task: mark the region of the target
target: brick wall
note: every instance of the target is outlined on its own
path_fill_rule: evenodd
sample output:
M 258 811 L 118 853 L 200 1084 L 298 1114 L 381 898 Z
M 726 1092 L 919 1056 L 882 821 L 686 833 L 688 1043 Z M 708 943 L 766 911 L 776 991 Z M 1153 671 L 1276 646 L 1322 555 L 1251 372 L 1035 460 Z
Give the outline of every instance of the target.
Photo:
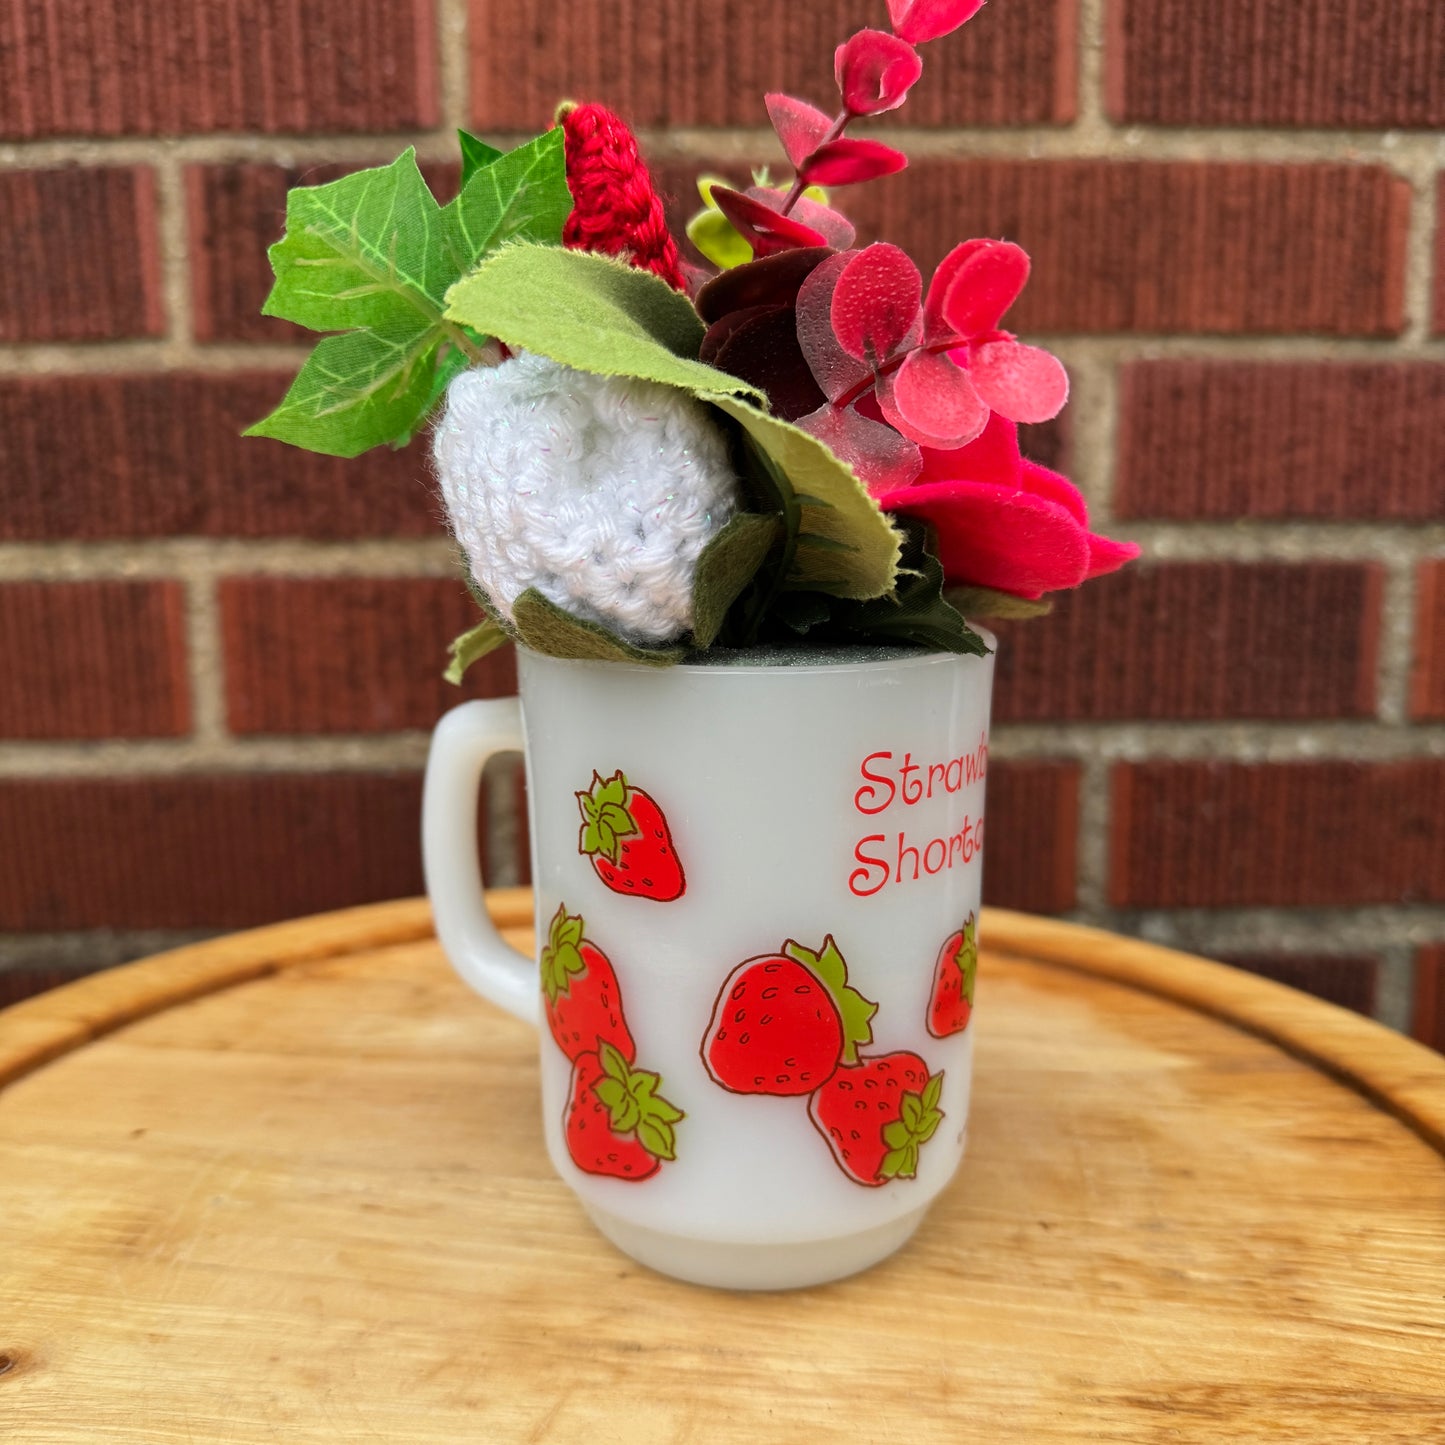
M 850 202 L 866 234 L 886 231 L 927 265 L 964 234 L 1009 235 L 1029 247 L 1037 267 L 1017 323 L 1066 359 L 1076 392 L 1067 420 L 1030 440 L 1080 480 L 1106 530 L 1142 541 L 1149 562 L 1065 600 L 1048 620 L 1002 629 L 987 894 L 993 901 L 1088 920 L 1241 963 L 1445 1043 L 1445 232 L 1445 13 L 1436 0 L 993 0 L 976 22 L 927 51 L 925 80 L 893 129 L 915 164 Z M 502 140 L 543 126 L 561 94 L 612 101 L 647 129 L 650 152 L 685 215 L 691 175 L 775 157 L 759 97 L 775 87 L 826 99 L 830 50 L 854 25 L 883 19 L 882 0 L 783 6 L 767 0 L 577 0 L 565 6 L 519 6 L 512 0 L 155 0 L 146 6 L 10 0 L 0 24 L 0 638 L 0 999 L 197 934 L 419 889 L 415 814 L 428 726 L 458 695 L 437 679 L 440 644 L 468 615 L 419 452 L 340 463 L 235 435 L 276 398 L 302 354 L 295 330 L 258 314 L 286 187 L 418 146 L 438 187 L 455 185 L 450 129 L 463 123 Z M 495 769 L 479 826 L 496 882 L 526 876 L 519 768 Z M 479 669 L 465 696 L 505 694 L 514 676 L 505 657 Z

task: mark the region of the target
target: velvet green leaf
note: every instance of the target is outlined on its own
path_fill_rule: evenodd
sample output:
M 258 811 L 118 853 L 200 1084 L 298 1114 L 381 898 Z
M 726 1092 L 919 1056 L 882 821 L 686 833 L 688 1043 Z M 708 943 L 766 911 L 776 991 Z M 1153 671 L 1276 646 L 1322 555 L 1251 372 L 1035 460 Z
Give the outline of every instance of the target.
M 944 595 L 949 604 L 966 617 L 985 618 L 1025 619 L 1048 614 L 1052 609 L 1052 601 L 1046 598 L 1032 599 L 1023 598 L 984 587 L 961 586 L 947 589 Z
M 693 580 L 693 640 L 696 647 L 707 648 L 716 640 L 728 610 L 759 570 L 782 529 L 781 519 L 776 515 L 738 513 L 709 542 L 699 557 Z
M 451 660 L 444 674 L 445 680 L 459 686 L 466 671 L 473 663 L 511 640 L 508 634 L 499 623 L 488 617 L 475 626 L 457 637 L 449 646 Z
M 715 395 L 703 397 L 738 422 L 769 462 L 773 480 L 783 493 L 785 515 L 796 508 L 796 541 L 783 582 L 786 587 L 858 599 L 879 598 L 892 589 L 901 548 L 900 534 L 851 469 L 814 436 L 736 396 Z
M 683 648 L 643 647 L 630 643 L 598 624 L 574 617 L 546 598 L 536 588 L 528 588 L 513 602 L 513 621 L 521 642 L 534 651 L 555 657 L 637 663 L 655 666 L 669 666 L 681 660 Z
M 695 360 L 705 328 L 690 302 L 653 274 L 600 254 L 546 246 L 518 244 L 498 251 L 452 288 L 447 298 L 446 317 L 506 343 L 592 374 L 633 376 L 692 391 L 761 395 L 749 384 Z
M 446 290 L 488 250 L 510 239 L 556 240 L 570 208 L 561 133 L 551 132 L 477 169 L 456 199 L 442 208 L 428 190 L 410 148 L 388 166 L 367 169 L 326 185 L 293 189 L 288 196 L 286 234 L 269 250 L 276 281 L 262 311 L 318 330 L 347 333 L 321 342 L 275 411 L 247 431 L 338 456 L 353 456 L 372 447 L 410 439 L 440 397 L 448 377 L 478 350 L 477 335 L 442 315 Z

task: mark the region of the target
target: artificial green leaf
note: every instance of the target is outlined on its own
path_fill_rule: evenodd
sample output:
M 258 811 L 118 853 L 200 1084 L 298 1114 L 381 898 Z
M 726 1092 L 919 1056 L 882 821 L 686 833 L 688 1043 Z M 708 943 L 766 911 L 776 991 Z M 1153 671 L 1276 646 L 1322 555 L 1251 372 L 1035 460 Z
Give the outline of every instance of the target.
M 473 358 L 459 348 L 448 343 L 443 343 L 439 359 L 434 362 L 430 390 L 420 412 L 405 429 L 387 442 L 396 449 L 406 446 L 426 424 L 432 413 L 443 398 L 450 383 L 456 376 L 473 364 Z
M 891 519 L 883 512 L 854 473 L 817 438 L 735 395 L 704 395 L 705 399 L 736 421 L 768 462 L 773 482 L 782 494 L 785 517 L 796 523 L 796 543 L 781 583 L 789 589 L 824 592 L 853 599 L 879 598 L 893 589 L 902 541 Z
M 461 180 L 463 188 L 476 171 L 490 165 L 504 153 L 463 129 L 457 131 L 461 157 Z
M 244 431 L 246 436 L 265 436 L 338 457 L 352 457 L 399 436 L 414 426 L 431 392 L 432 370 L 436 346 L 416 348 L 416 336 L 385 339 L 370 331 L 358 330 L 322 339 L 308 357 L 276 410 Z
M 755 387 L 695 360 L 705 329 L 690 301 L 656 276 L 611 257 L 551 246 L 517 244 L 498 251 L 452 288 L 447 297 L 446 317 L 513 346 L 593 374 L 633 376 L 688 390 L 762 397 Z
M 715 641 L 728 611 L 762 565 L 782 529 L 781 518 L 775 514 L 738 513 L 709 542 L 700 554 L 694 574 L 692 596 L 694 646 L 707 649 Z
M 458 364 L 454 352 L 472 360 L 478 352 L 477 335 L 442 315 L 446 291 L 487 249 L 515 238 L 555 242 L 570 208 L 561 135 L 552 131 L 478 169 L 451 204 L 440 208 L 422 178 L 411 148 L 387 166 L 362 171 L 323 186 L 298 188 L 288 194 L 286 234 L 269 250 L 276 281 L 262 311 L 320 330 L 347 333 L 321 341 L 276 411 L 247 431 L 338 456 L 353 456 L 376 445 L 411 438 L 435 404 Z
M 513 603 L 513 621 L 522 643 L 536 652 L 555 657 L 637 663 L 654 666 L 669 666 L 681 660 L 685 650 L 679 647 L 643 647 L 626 641 L 598 624 L 573 617 L 533 588 L 528 588 Z
M 467 670 L 473 663 L 511 640 L 506 631 L 492 618 L 484 617 L 482 621 L 453 640 L 449 647 L 451 660 L 444 674 L 445 680 L 459 686 Z
M 719 210 L 708 208 L 697 213 L 687 223 L 686 234 L 700 254 L 724 271 L 751 261 L 753 254 L 751 246 Z
M 990 618 L 1025 619 L 1048 614 L 1052 609 L 1052 599 L 1028 599 L 982 587 L 965 586 L 946 589 L 943 595 L 950 605 L 966 618 Z

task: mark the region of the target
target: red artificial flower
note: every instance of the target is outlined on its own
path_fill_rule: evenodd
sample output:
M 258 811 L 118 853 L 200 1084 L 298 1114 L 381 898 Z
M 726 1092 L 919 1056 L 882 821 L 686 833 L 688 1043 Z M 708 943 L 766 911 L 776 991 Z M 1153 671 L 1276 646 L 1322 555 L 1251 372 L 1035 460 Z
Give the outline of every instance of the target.
M 895 35 L 873 29 L 862 29 L 835 50 L 835 77 L 846 109 L 853 115 L 877 115 L 903 105 L 912 86 L 921 76 L 922 63 L 912 46 Z
M 893 32 L 901 38 L 914 44 L 924 43 L 943 36 L 958 28 L 982 8 L 984 0 L 887 0 Z
M 925 520 L 935 528 L 939 558 L 948 584 L 979 586 L 1031 600 L 1116 570 L 1140 553 L 1137 545 L 1105 538 L 1089 531 L 1086 505 L 1078 489 L 1063 476 L 1020 457 L 1016 424 L 994 413 L 980 435 L 967 446 L 947 451 L 923 447 L 923 467 L 914 483 L 874 494 L 882 509 Z

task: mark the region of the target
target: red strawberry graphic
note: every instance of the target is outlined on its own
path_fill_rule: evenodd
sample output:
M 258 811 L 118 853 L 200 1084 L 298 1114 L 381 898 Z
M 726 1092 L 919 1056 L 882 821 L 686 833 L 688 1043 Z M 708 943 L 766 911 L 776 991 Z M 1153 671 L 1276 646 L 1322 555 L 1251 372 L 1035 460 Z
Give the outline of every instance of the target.
M 830 935 L 816 954 L 790 939 L 780 953 L 744 960 L 726 979 L 716 1001 L 700 1052 L 709 1073 L 720 1086 L 737 1093 L 785 1096 L 811 1094 L 839 1065 L 856 1063 L 858 1046 L 872 1040 L 870 1020 L 878 1007 L 847 984 L 846 964 Z
M 680 897 L 685 891 L 685 878 L 665 817 L 655 801 L 644 791 L 631 786 L 620 770 L 606 781 L 595 771 L 589 791 L 576 793 L 583 819 L 578 850 L 590 859 L 599 879 L 614 892 L 665 902 Z
M 943 1038 L 966 1029 L 971 1017 L 978 961 L 976 916 L 970 912 L 962 930 L 951 935 L 943 944 L 937 959 L 927 1024 L 929 1032 L 936 1037 Z
M 938 1107 L 944 1072 L 929 1076 L 927 1064 L 914 1053 L 902 1051 L 880 1056 L 864 1057 L 856 1065 L 842 1067 L 814 1094 L 809 1106 L 810 1118 L 827 1141 L 841 1170 L 856 1182 L 873 1188 L 896 1178 L 915 1178 L 921 1147 L 935 1134 L 944 1117 Z
M 655 1092 L 661 1081 L 657 1074 L 632 1068 L 618 1047 L 603 1041 L 598 1052 L 584 1052 L 575 1060 L 563 1128 L 571 1160 L 584 1172 L 633 1182 L 655 1175 L 663 1161 L 675 1159 L 675 1125 L 685 1114 Z
M 540 964 L 546 1019 L 553 1037 L 569 1059 L 575 1062 L 583 1053 L 595 1052 L 602 1043 L 612 1044 L 629 1063 L 636 1058 L 636 1048 L 624 1018 L 619 985 L 611 963 L 599 949 L 583 936 L 583 918 L 566 914 L 565 906 L 560 906 L 550 922 L 548 942 L 541 953 Z

